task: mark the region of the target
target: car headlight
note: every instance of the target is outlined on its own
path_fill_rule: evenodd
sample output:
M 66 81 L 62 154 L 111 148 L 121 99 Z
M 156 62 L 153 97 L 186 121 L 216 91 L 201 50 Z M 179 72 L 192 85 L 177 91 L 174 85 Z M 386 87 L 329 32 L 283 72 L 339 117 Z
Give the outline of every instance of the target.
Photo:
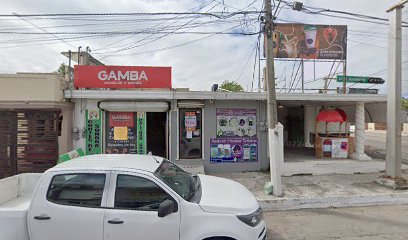
M 251 214 L 247 215 L 237 215 L 237 217 L 239 220 L 252 227 L 254 227 L 257 225 L 262 221 L 263 217 L 262 209 L 260 208 L 258 208 L 258 210 Z

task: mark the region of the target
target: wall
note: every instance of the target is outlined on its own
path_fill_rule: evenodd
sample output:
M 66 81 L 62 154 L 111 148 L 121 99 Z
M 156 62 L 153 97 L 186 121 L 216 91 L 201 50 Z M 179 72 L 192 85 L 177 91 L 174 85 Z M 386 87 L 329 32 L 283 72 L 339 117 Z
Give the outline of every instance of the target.
M 2 87 L 0 89 L 0 101 L 22 101 L 26 102 L 31 101 L 42 101 L 59 102 L 63 101 L 63 90 L 64 78 L 58 74 L 48 73 L 43 73 L 39 74 L 35 73 L 19 73 L 17 74 L 0 74 L 0 83 Z
M 203 140 L 204 142 L 204 157 L 203 161 L 206 174 L 207 173 L 232 172 L 254 171 L 265 170 L 269 167 L 269 160 L 267 157 L 267 132 L 263 131 L 260 131 L 260 121 L 266 122 L 266 106 L 264 102 L 258 101 L 229 101 L 225 100 L 221 101 L 212 101 L 206 99 L 204 109 L 204 126 L 205 132 Z M 257 113 L 257 126 L 258 148 L 258 162 L 254 163 L 210 163 L 210 138 L 216 138 L 216 128 L 217 124 L 216 119 L 216 108 L 233 108 L 252 109 L 256 109 Z

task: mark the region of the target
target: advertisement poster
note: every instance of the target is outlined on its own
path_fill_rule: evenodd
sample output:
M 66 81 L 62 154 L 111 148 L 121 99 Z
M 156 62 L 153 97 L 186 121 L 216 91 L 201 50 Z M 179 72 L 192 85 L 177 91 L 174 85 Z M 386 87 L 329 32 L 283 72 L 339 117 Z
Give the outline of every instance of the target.
M 196 131 L 197 125 L 197 121 L 196 112 L 185 112 L 185 128 L 187 132 L 191 132 Z
M 217 137 L 256 137 L 256 109 L 216 109 L 217 127 Z
M 347 26 L 343 25 L 315 25 L 293 24 L 287 24 L 277 23 L 273 35 L 274 58 L 295 58 L 318 59 L 331 59 L 346 60 L 347 50 Z
M 101 140 L 101 111 L 99 110 L 86 110 L 86 120 L 87 124 L 86 131 L 86 155 L 95 154 L 100 154 L 102 151 Z
M 258 162 L 258 142 L 257 138 L 225 138 L 223 139 L 218 138 L 214 139 L 210 139 L 210 163 L 225 162 Z
M 327 138 L 323 139 L 323 145 L 322 147 L 323 157 L 332 158 L 347 158 L 348 156 L 348 139 L 346 138 Z
M 147 154 L 146 135 L 146 116 L 145 112 L 137 112 L 137 153 L 140 154 Z
M 348 140 L 347 138 L 343 138 L 341 139 L 332 139 L 332 158 L 347 158 L 348 156 Z
M 136 139 L 137 131 L 136 129 L 134 113 L 130 112 L 108 112 L 107 117 L 107 127 L 106 138 L 107 136 L 106 145 L 106 153 L 120 154 L 133 153 L 133 154 L 137 153 Z

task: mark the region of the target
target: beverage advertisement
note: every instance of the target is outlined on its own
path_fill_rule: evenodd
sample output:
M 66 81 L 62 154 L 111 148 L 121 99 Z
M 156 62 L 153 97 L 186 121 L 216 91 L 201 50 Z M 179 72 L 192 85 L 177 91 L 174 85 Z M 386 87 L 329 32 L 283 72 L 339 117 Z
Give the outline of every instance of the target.
M 258 142 L 257 138 L 226 138 L 222 139 L 218 138 L 211 138 L 210 141 L 210 163 L 227 162 L 236 162 L 240 163 L 249 162 L 258 162 L 257 154 L 258 156 Z
M 279 23 L 275 25 L 275 30 L 273 34 L 273 52 L 275 58 L 294 58 L 317 59 L 331 59 L 346 60 L 347 50 L 347 26 L 343 25 L 315 25 L 293 24 L 285 24 Z
M 137 130 L 135 123 L 136 119 L 133 112 L 108 112 L 107 116 L 106 137 L 106 153 L 121 154 L 128 154 L 126 153 L 137 154 L 137 146 L 136 142 Z
M 216 110 L 217 126 L 217 137 L 256 137 L 256 109 L 226 109 L 222 108 Z
M 86 155 L 95 154 L 100 154 L 102 150 L 101 133 L 101 122 L 102 124 L 101 115 L 101 111 L 99 110 L 86 110 L 86 120 L 87 124 L 86 131 Z

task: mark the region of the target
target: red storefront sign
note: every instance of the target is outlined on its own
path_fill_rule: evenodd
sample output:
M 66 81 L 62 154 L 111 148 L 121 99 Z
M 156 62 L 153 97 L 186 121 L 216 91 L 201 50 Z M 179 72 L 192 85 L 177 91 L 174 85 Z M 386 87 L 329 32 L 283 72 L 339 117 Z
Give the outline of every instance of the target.
M 112 127 L 134 127 L 134 113 L 132 112 L 109 112 L 109 126 Z
M 171 67 L 158 67 L 136 66 L 100 66 L 76 65 L 74 68 L 74 87 L 79 88 L 164 88 L 168 89 L 172 88 L 171 79 Z

